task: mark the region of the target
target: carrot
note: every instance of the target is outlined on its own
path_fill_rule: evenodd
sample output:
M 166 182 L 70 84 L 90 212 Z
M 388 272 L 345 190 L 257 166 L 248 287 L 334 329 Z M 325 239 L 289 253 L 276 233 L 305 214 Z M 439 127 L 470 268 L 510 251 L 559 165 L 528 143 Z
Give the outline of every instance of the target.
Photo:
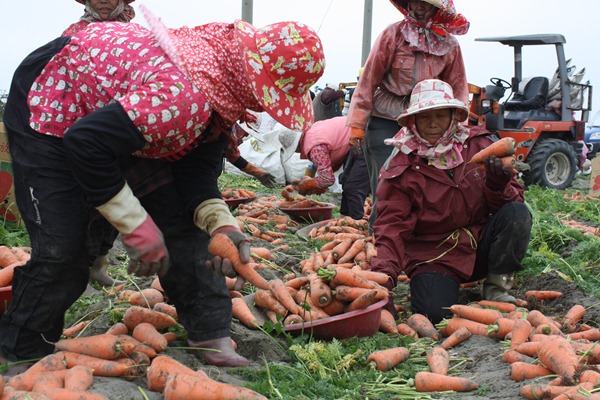
M 419 337 L 428 337 L 434 340 L 439 340 L 439 333 L 436 328 L 428 318 L 421 314 L 415 313 L 410 316 L 406 321 L 407 324 L 416 331 Z
M 152 280 L 150 287 L 155 289 L 159 291 L 164 294 L 165 292 L 160 282 L 160 279 L 157 277 Z
M 63 378 L 50 372 L 46 373 L 42 373 L 37 379 L 32 389 L 33 392 L 45 392 L 50 389 L 57 388 L 63 388 Z
M 78 390 L 63 388 L 54 388 L 46 391 L 46 394 L 52 399 L 66 399 L 89 400 L 109 400 L 109 397 L 101 394 L 87 391 L 83 390 Z
M 354 266 L 352 269 L 359 275 L 367 279 L 377 283 L 383 285 L 387 284 L 391 279 L 391 277 L 385 273 L 369 270 L 363 270 L 358 266 Z
M 349 302 L 354 300 L 361 295 L 374 289 L 347 286 L 345 285 L 338 285 L 333 292 L 334 297 L 338 300 L 341 301 Z M 376 297 L 378 300 L 382 300 L 387 297 L 389 297 L 387 290 L 383 288 L 377 290 L 378 292 Z
M 132 333 L 132 337 L 144 344 L 148 345 L 158 352 L 163 351 L 168 347 L 168 343 L 165 337 L 152 325 L 148 323 L 142 322 L 135 326 Z
M 436 374 L 447 375 L 448 370 L 449 366 L 449 355 L 446 349 L 439 346 L 435 346 L 427 351 L 426 356 L 426 361 L 428 365 L 431 372 Z
M 487 331 L 489 336 L 496 338 L 501 340 L 505 338 L 508 333 L 512 332 L 514 328 L 515 320 L 510 319 L 502 317 L 498 319 L 492 324 L 488 325 Z
M 345 312 L 349 312 L 365 308 L 377 302 L 376 296 L 378 292 L 377 290 L 369 290 L 369 291 L 361 295 L 347 305 Z M 395 322 L 393 326 L 396 326 Z M 396 331 L 397 333 L 397 326 Z
M 385 333 L 398 334 L 397 324 L 391 312 L 384 308 L 381 311 L 379 331 Z
M 24 262 L 28 261 L 31 257 L 30 253 L 31 249 L 30 248 L 20 247 L 12 247 L 11 250 L 16 257 L 17 257 L 18 261 L 22 261 Z
M 594 384 L 594 386 L 600 386 L 600 372 L 592 370 L 585 370 L 580 374 L 579 378 L 579 382 L 581 383 L 588 382 Z
M 272 311 L 281 316 L 284 317 L 288 314 L 288 310 L 270 291 L 266 290 L 262 290 L 258 289 L 254 294 L 254 301 L 256 306 L 268 311 Z
M 283 322 L 284 326 L 285 326 L 298 323 L 302 323 L 305 321 L 304 320 L 300 315 L 296 314 L 289 314 L 284 320 Z
M 82 332 L 85 327 L 92 321 L 88 320 L 84 320 L 71 326 L 63 331 L 63 336 L 67 338 L 71 338 L 78 334 Z
M 511 312 L 516 310 L 516 305 L 511 303 L 502 302 L 486 300 L 481 300 L 476 303 L 484 307 L 489 307 L 494 308 L 502 312 Z
M 60 340 L 54 344 L 57 351 L 66 351 L 95 357 L 107 360 L 113 360 L 117 358 L 122 354 L 123 348 L 117 336 L 110 334 L 100 334 L 91 336 L 66 339 Z
M 300 306 L 296 303 L 294 299 L 281 279 L 276 278 L 269 281 L 268 283 L 270 288 L 271 294 L 278 300 L 292 313 L 302 315 L 302 311 Z
M 572 379 L 579 366 L 579 358 L 568 341 L 562 337 L 556 336 L 551 340 L 540 342 L 538 353 L 538 358 L 543 365 L 555 373 L 567 378 Z
M 10 285 L 13 279 L 14 273 L 15 268 L 25 265 L 26 264 L 22 261 L 17 261 L 13 263 L 8 265 L 1 269 L 0 270 L 0 287 L 5 287 Z
M 337 261 L 339 264 L 343 263 L 352 262 L 355 256 L 365 249 L 365 241 L 363 240 L 357 240 L 352 243 L 352 244 L 348 250 L 340 257 L 339 257 Z
M 324 307 L 331 303 L 333 297 L 331 289 L 322 278 L 321 278 L 315 273 L 311 273 L 308 275 L 309 281 L 309 291 L 312 301 L 320 307 Z
M 425 371 L 419 371 L 414 378 L 415 387 L 418 392 L 424 392 L 445 391 L 449 390 L 461 392 L 476 390 L 478 387 L 477 383 L 471 380 L 466 378 L 443 375 Z
M 138 340 L 129 335 L 122 334 L 124 335 L 118 335 L 118 338 L 123 347 L 123 351 L 126 355 L 130 356 L 134 352 L 141 352 L 146 354 L 149 358 L 153 358 L 157 355 L 155 349 L 149 346 L 142 343 Z
M 137 291 L 131 294 L 128 299 L 129 303 L 133 305 L 149 308 L 153 308 L 154 305 L 158 303 L 164 302 L 164 298 L 163 294 L 159 290 L 152 288 L 147 288 L 140 291 Z
M 138 306 L 133 306 L 128 308 L 123 317 L 123 322 L 132 332 L 136 325 L 142 322 L 146 322 L 150 323 L 160 330 L 172 327 L 177 325 L 177 322 L 169 315 L 142 307 Z
M 519 351 L 509 349 L 504 352 L 503 355 L 502 361 L 506 363 L 511 363 L 511 364 L 518 361 L 521 362 L 530 363 L 534 361 L 534 358 L 528 356 L 524 354 L 517 352 Z
M 309 284 L 310 280 L 308 275 L 306 276 L 300 276 L 287 280 L 285 280 L 285 285 L 292 288 L 299 289 L 304 286 L 308 284 Z
M 248 328 L 252 329 L 256 329 L 259 325 L 257 318 L 253 315 L 248 305 L 243 298 L 232 298 L 232 313 L 234 318 L 235 318 Z
M 370 354 L 367 358 L 366 362 L 369 363 L 373 362 L 377 370 L 382 371 L 386 371 L 390 370 L 400 363 L 408 359 L 410 352 L 406 347 L 395 347 L 387 349 L 375 351 Z
M 313 302 L 307 290 L 301 289 L 295 293 L 293 297 L 295 302 L 299 305 L 300 311 L 298 314 L 306 321 L 311 321 L 329 317 L 329 315 L 323 311 L 323 309 Z
M 321 277 L 330 281 L 330 285 L 334 287 L 340 285 L 344 285 L 356 287 L 361 287 L 371 289 L 378 289 L 382 286 L 374 282 L 366 279 L 357 274 L 356 272 L 348 269 L 338 267 L 336 268 L 323 268 L 316 272 Z
M 345 310 L 346 305 L 345 303 L 334 298 L 333 298 L 330 304 L 329 304 L 321 309 L 330 316 L 332 316 L 342 314 Z
M 558 291 L 544 290 L 530 290 L 525 293 L 525 298 L 528 299 L 532 297 L 537 300 L 549 300 L 554 299 L 563 295 L 563 293 Z
M 128 334 L 129 331 L 127 327 L 124 323 L 120 322 L 118 322 L 111 326 L 110 328 L 104 333 L 113 335 Z
M 401 323 L 397 325 L 397 329 L 398 333 L 405 336 L 409 336 L 414 338 L 418 338 L 418 335 L 416 331 L 405 323 Z
M 175 320 L 177 321 L 178 320 L 178 316 L 176 308 L 173 306 L 164 302 L 161 302 L 154 304 L 155 305 L 151 308 L 155 311 L 161 312 L 170 316 Z
M 564 317 L 563 321 L 564 325 L 572 325 L 578 322 L 582 319 L 586 312 L 586 308 L 584 306 L 580 305 L 573 305 L 567 312 Z
M 19 261 L 18 257 L 11 251 L 11 249 L 6 246 L 2 245 L 1 247 L 0 245 L 0 268 L 4 268 Z
M 165 400 L 190 399 L 216 400 L 225 399 L 265 400 L 268 398 L 256 392 L 246 388 L 219 382 L 206 377 L 201 377 L 197 375 L 176 374 L 168 378 L 163 392 Z
M 491 144 L 485 148 L 476 153 L 471 159 L 468 163 L 482 163 L 486 159 L 493 155 L 500 158 L 512 155 L 516 152 L 516 142 L 513 138 L 509 137 L 505 137 Z
M 240 260 L 238 249 L 228 236 L 218 233 L 211 240 L 209 244 L 209 252 L 215 256 L 230 260 L 235 271 L 248 282 L 261 289 L 269 290 L 270 286 L 268 281 L 259 275 L 257 271 L 251 268 Z
M 267 260 L 271 260 L 272 258 L 272 254 L 270 250 L 264 247 L 252 247 L 251 246 L 250 251 L 251 256 L 258 257 Z
M 352 241 L 348 239 L 344 240 L 343 240 L 337 245 L 332 249 L 332 255 L 335 261 L 339 260 L 348 250 L 349 250 L 352 245 Z
M 12 400 L 50 400 L 52 399 L 43 393 L 19 390 L 13 388 L 9 386 L 5 386 L 4 390 L 0 399 L 5 400 L 3 399 Z
M 365 248 L 366 260 L 370 265 L 373 257 L 377 256 L 377 250 L 373 242 L 369 241 L 368 240 L 365 244 Z
M 461 326 L 466 326 L 472 334 L 477 335 L 483 336 L 487 336 L 487 325 L 466 319 L 458 317 L 454 317 L 442 320 L 441 322 L 436 325 L 436 326 L 440 331 L 442 335 L 447 336 L 451 335 L 454 331 L 458 330 Z
M 519 394 L 526 399 L 535 400 L 543 398 L 549 398 L 556 399 L 560 394 L 570 395 L 574 395 L 580 390 L 584 389 L 588 391 L 593 389 L 593 385 L 586 383 L 574 386 L 553 386 L 535 383 L 523 386 L 520 390 Z M 570 396 L 566 398 L 571 398 Z
M 503 316 L 499 311 L 492 309 L 478 308 L 471 306 L 458 304 L 454 304 L 449 308 L 451 312 L 460 317 L 484 324 L 492 324 L 500 318 Z
M 553 372 L 541 365 L 537 364 L 531 364 L 523 362 L 517 361 L 512 363 L 511 364 L 511 374 L 510 376 L 512 380 L 519 382 L 524 380 L 553 374 Z
M 63 358 L 67 368 L 72 368 L 78 365 L 89 367 L 93 369 L 94 376 L 116 377 L 125 376 L 130 372 L 131 367 L 116 361 L 108 360 L 77 353 L 65 351 L 60 351 L 54 354 L 56 354 Z
M 27 370 L 19 374 L 9 378 L 7 384 L 14 389 L 25 391 L 31 391 L 38 377 L 44 372 L 53 371 L 65 370 L 66 366 L 61 356 L 54 353 L 44 357 L 38 361 Z
M 591 341 L 600 341 L 600 330 L 596 328 L 593 328 L 588 330 L 572 333 L 566 336 L 572 340 L 579 340 L 583 339 Z
M 461 343 L 470 338 L 473 334 L 464 326 L 459 328 L 447 337 L 440 345 L 440 347 L 446 350 L 455 346 Z
M 555 322 L 548 317 L 547 317 L 538 310 L 532 310 L 527 314 L 527 319 L 534 328 L 540 325 L 547 325 L 551 327 L 551 334 L 557 334 L 557 335 L 561 333 L 557 326 Z
M 147 385 L 150 390 L 156 392 L 163 392 L 167 380 L 170 375 L 198 375 L 202 377 L 208 377 L 203 371 L 196 371 L 166 355 L 160 355 L 153 359 L 152 361 L 146 375 Z
M 93 383 L 93 371 L 91 368 L 84 366 L 76 366 L 67 370 L 64 379 L 64 388 L 68 389 L 77 390 L 87 390 Z
M 531 333 L 532 329 L 530 322 L 525 319 L 516 319 L 513 325 L 512 335 L 511 338 L 510 349 L 516 349 L 521 344 L 527 341 Z

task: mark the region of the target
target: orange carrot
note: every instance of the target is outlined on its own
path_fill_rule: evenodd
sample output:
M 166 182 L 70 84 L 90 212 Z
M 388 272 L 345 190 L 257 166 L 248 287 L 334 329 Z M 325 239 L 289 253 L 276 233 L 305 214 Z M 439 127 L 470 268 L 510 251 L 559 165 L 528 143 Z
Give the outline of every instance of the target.
M 400 363 L 404 361 L 409 357 L 410 353 L 408 349 L 404 347 L 395 347 L 387 349 L 375 351 L 370 354 L 367 358 L 366 362 L 369 363 L 373 362 L 377 370 L 382 371 L 386 371 L 390 370 Z
M 99 334 L 91 336 L 66 339 L 60 340 L 55 343 L 55 348 L 60 351 L 66 351 L 95 357 L 107 360 L 113 360 L 117 358 L 122 354 L 123 348 L 117 336 L 109 334 Z
M 410 316 L 406 321 L 407 324 L 416 331 L 419 337 L 428 337 L 434 340 L 439 340 L 439 333 L 436 328 L 431 322 L 428 318 L 421 314 L 415 313 Z
M 332 249 L 332 255 L 335 261 L 339 260 L 348 250 L 349 250 L 352 245 L 352 241 L 347 239 L 343 240 L 337 245 Z
M 352 243 L 352 244 L 348 250 L 340 257 L 339 257 L 337 261 L 339 264 L 343 263 L 352 262 L 355 256 L 365 249 L 365 241 L 363 240 L 357 240 Z
M 300 315 L 296 314 L 289 314 L 284 320 L 283 322 L 284 326 L 285 326 L 298 323 L 302 323 L 305 321 L 304 320 Z
M 484 324 L 493 324 L 497 320 L 503 316 L 499 311 L 492 309 L 478 308 L 471 306 L 458 304 L 454 304 L 449 308 L 451 312 L 460 317 Z
M 269 282 L 261 276 L 259 275 L 257 271 L 251 268 L 240 260 L 238 249 L 228 236 L 219 233 L 213 236 L 209 244 L 209 252 L 215 256 L 230 260 L 235 271 L 248 282 L 261 289 L 270 290 Z
M 2 245 L 1 247 L 0 245 L 0 268 L 4 268 L 19 261 L 18 257 L 11 251 L 11 249 L 6 246 Z
M 379 301 L 390 296 L 385 288 L 377 289 L 373 289 L 357 287 L 353 287 L 344 285 L 338 285 L 333 292 L 335 298 L 341 301 L 349 302 L 354 300 L 361 295 L 372 290 L 378 290 L 376 297 Z
M 531 364 L 523 362 L 517 361 L 512 363 L 511 364 L 511 374 L 510 376 L 512 380 L 519 382 L 524 380 L 553 374 L 553 372 L 541 365 L 537 364 Z
M 235 318 L 248 328 L 252 329 L 256 329 L 259 325 L 257 318 L 253 314 L 248 305 L 243 298 L 232 298 L 232 313 L 234 318 Z
M 177 322 L 170 316 L 164 313 L 137 306 L 133 306 L 128 308 L 123 317 L 123 321 L 130 331 L 133 331 L 136 325 L 142 322 L 146 322 L 150 323 L 160 330 L 172 327 L 177 325 Z
M 14 273 L 15 268 L 25 265 L 26 264 L 22 261 L 17 261 L 13 263 L 8 265 L 1 269 L 0 270 L 0 287 L 5 287 L 10 285 L 13 279 Z
M 528 299 L 532 297 L 536 299 L 537 300 L 550 300 L 562 296 L 563 293 L 558 291 L 544 290 L 530 290 L 525 293 L 525 298 Z
M 330 304 L 322 308 L 324 312 L 330 316 L 338 315 L 343 313 L 345 311 L 345 307 L 346 307 L 345 303 L 334 298 L 333 298 Z
M 540 342 L 538 353 L 538 358 L 543 365 L 555 373 L 570 379 L 572 379 L 579 365 L 579 358 L 568 341 L 562 337 L 556 336 L 551 340 Z
M 321 278 L 315 273 L 311 273 L 308 275 L 309 281 L 309 291 L 312 301 L 320 307 L 324 307 L 331 303 L 333 297 L 331 289 L 322 278 Z
M 308 284 L 309 284 L 309 276 L 299 276 L 285 281 L 285 285 L 289 287 L 291 287 L 295 289 L 299 289 L 304 286 Z
M 135 326 L 132 333 L 132 337 L 144 344 L 148 345 L 158 352 L 163 351 L 168 347 L 168 343 L 165 337 L 151 324 L 143 322 Z
M 528 356 L 518 352 L 519 351 L 509 349 L 504 352 L 503 355 L 502 361 L 506 363 L 511 363 L 511 364 L 518 361 L 521 362 L 530 363 L 534 361 L 534 358 Z
M 563 321 L 565 325 L 572 325 L 578 322 L 582 319 L 586 312 L 586 308 L 584 306 L 580 305 L 576 305 L 572 306 L 567 312 L 564 317 Z
M 308 291 L 305 289 L 301 289 L 296 292 L 293 296 L 294 301 L 299 305 L 300 311 L 298 314 L 306 321 L 311 321 L 329 317 L 329 315 L 323 311 L 323 309 L 313 302 Z
M 159 302 L 154 305 L 152 309 L 155 311 L 161 312 L 170 316 L 175 320 L 177 321 L 178 320 L 178 316 L 176 308 L 173 306 L 164 302 Z
M 527 319 L 534 328 L 540 325 L 547 325 L 551 327 L 551 334 L 559 334 L 561 333 L 557 326 L 558 324 L 548 317 L 547 317 L 538 310 L 531 310 L 527 315 Z
M 101 394 L 83 390 L 78 390 L 63 388 L 54 388 L 46 391 L 48 398 L 55 399 L 66 399 L 89 400 L 109 400 L 109 397 Z
M 145 354 L 150 358 L 156 357 L 156 350 L 149 346 L 142 343 L 136 339 L 129 335 L 123 334 L 117 336 L 123 348 L 123 352 L 129 356 L 134 352 L 141 352 Z
M 82 332 L 85 327 L 92 321 L 88 320 L 84 320 L 71 326 L 63 331 L 63 336 L 67 338 L 71 338 L 78 334 Z
M 347 305 L 345 312 L 349 312 L 365 308 L 377 302 L 376 296 L 378 292 L 377 290 L 369 290 L 369 291 L 361 295 Z
M 148 387 L 151 391 L 158 392 L 163 392 L 167 379 L 171 375 L 198 375 L 202 377 L 208 377 L 203 371 L 196 371 L 168 356 L 164 355 L 160 355 L 153 359 L 149 369 L 148 369 L 146 377 Z
M 574 394 L 581 389 L 590 390 L 594 388 L 587 383 L 574 386 L 553 386 L 536 383 L 531 383 L 533 384 L 526 385 L 521 388 L 519 392 L 520 396 L 526 399 L 533 400 L 548 398 L 554 399 L 563 394 Z
M 54 374 L 51 372 L 47 372 L 39 375 L 32 389 L 33 392 L 44 392 L 50 389 L 55 388 L 63 388 L 64 385 L 62 377 Z
M 595 386 L 600 386 L 600 372 L 592 370 L 585 370 L 580 374 L 579 378 L 579 382 L 582 383 L 587 382 L 591 383 Z
M 271 260 L 272 258 L 272 254 L 270 250 L 264 247 L 252 247 L 250 248 L 251 256 L 256 257 L 258 257 L 267 260 Z
M 16 257 L 17 257 L 18 261 L 22 261 L 25 262 L 29 260 L 31 256 L 30 252 L 31 248 L 19 247 L 12 247 L 11 250 Z
M 516 142 L 513 138 L 509 137 L 505 137 L 491 144 L 478 152 L 471 158 L 470 163 L 482 163 L 486 159 L 493 155 L 500 158 L 512 155 L 516 152 Z
M 394 317 L 391 312 L 384 308 L 381 311 L 379 331 L 385 333 L 398 334 L 397 324 Z
M 367 279 L 377 283 L 381 285 L 385 285 L 391 280 L 390 276 L 384 273 L 370 270 L 363 270 L 358 266 L 354 266 L 352 269 L 359 275 Z
M 231 384 L 222 383 L 211 379 L 207 377 L 201 377 L 197 375 L 175 374 L 168 378 L 163 392 L 165 400 L 186 399 L 199 399 L 208 400 L 231 399 L 260 400 L 267 400 L 267 397 L 249 389 Z
M 165 293 L 160 282 L 160 280 L 157 276 L 156 278 L 154 278 L 150 286 L 150 287 L 159 291 L 164 294 Z
M 14 387 L 6 386 L 3 391 L 1 399 L 14 400 L 49 400 L 52 399 L 43 393 L 19 390 L 12 388 Z
M 129 332 L 127 327 L 124 323 L 120 322 L 118 322 L 111 326 L 105 333 L 114 335 L 127 334 Z
M 397 329 L 398 333 L 404 336 L 410 336 L 408 337 L 418 338 L 418 335 L 416 331 L 405 323 L 401 323 L 397 325 Z
M 259 289 L 254 294 L 254 301 L 256 306 L 264 310 L 271 311 L 275 312 L 275 313 L 284 317 L 289 313 L 288 309 L 267 290 L 263 290 Z
M 271 294 L 285 306 L 291 313 L 296 314 L 302 315 L 302 311 L 300 306 L 296 303 L 294 299 L 281 279 L 275 278 L 277 279 L 271 279 L 268 283 L 270 288 Z
M 164 332 L 166 333 L 162 333 L 163 337 L 166 339 L 168 343 L 170 343 L 176 340 L 177 340 L 178 336 L 177 333 L 173 332 Z
M 426 361 L 429 367 L 431 372 L 436 374 L 447 375 L 448 370 L 449 366 L 449 355 L 446 349 L 439 346 L 435 346 L 427 351 L 426 356 Z
M 502 317 L 498 319 L 492 324 L 488 325 L 487 331 L 489 336 L 496 338 L 501 340 L 505 338 L 508 333 L 512 332 L 514 328 L 515 320 L 510 319 Z
M 367 263 L 371 264 L 371 259 L 377 255 L 377 251 L 375 246 L 373 242 L 369 241 L 368 240 L 365 244 L 365 249 L 366 259 Z
M 38 377 L 44 372 L 65 370 L 67 368 L 63 361 L 62 357 L 56 353 L 54 353 L 44 357 L 38 361 L 27 370 L 19 374 L 9 378 L 7 384 L 12 388 L 23 391 L 31 391 Z
M 470 338 L 473 334 L 464 326 L 459 328 L 447 337 L 440 345 L 440 347 L 446 350 L 455 346 L 461 343 Z
M 583 339 L 591 341 L 600 341 L 600 330 L 596 328 L 593 328 L 588 330 L 572 333 L 567 336 L 572 340 L 579 340 Z
M 149 308 L 153 308 L 155 304 L 159 303 L 164 302 L 164 298 L 163 294 L 159 290 L 152 288 L 147 288 L 140 291 L 137 291 L 131 294 L 128 299 L 129 303 L 133 305 Z
M 449 390 L 461 392 L 476 390 L 478 387 L 477 383 L 467 378 L 458 377 L 436 374 L 425 371 L 419 371 L 414 378 L 415 387 L 418 392 L 424 392 L 445 391 Z
M 461 327 L 466 326 L 472 334 L 477 335 L 483 336 L 487 336 L 487 325 L 466 319 L 458 317 L 453 317 L 451 318 L 442 320 L 441 322 L 436 325 L 444 336 L 448 336 Z
M 531 342 L 524 342 L 518 345 L 515 349 L 517 351 L 522 354 L 532 357 L 537 357 L 540 347 L 540 346 L 542 342 L 540 341 L 533 342 L 529 341 Z
M 521 344 L 527 341 L 531 333 L 532 329 L 530 322 L 525 319 L 516 319 L 513 327 L 511 339 L 510 348 L 514 350 Z
M 125 365 L 115 361 L 107 360 L 82 354 L 65 351 L 58 351 L 60 352 L 54 353 L 63 358 L 67 368 L 72 368 L 78 365 L 85 366 L 93 369 L 94 376 L 118 377 L 127 375 L 130 371 L 130 366 Z
M 356 287 L 360 287 L 372 289 L 378 289 L 382 287 L 377 283 L 364 278 L 359 275 L 354 271 L 347 269 L 338 267 L 336 268 L 323 268 L 317 271 L 318 276 L 330 281 L 330 285 L 333 287 L 340 285 L 344 285 Z
M 510 303 L 494 301 L 486 300 L 481 300 L 476 303 L 484 307 L 487 307 L 494 308 L 502 312 L 510 312 L 515 311 L 517 307 L 514 304 Z
M 64 388 L 68 389 L 79 390 L 87 390 L 93 383 L 93 371 L 91 368 L 84 366 L 75 366 L 75 367 L 68 369 L 65 375 L 64 380 Z

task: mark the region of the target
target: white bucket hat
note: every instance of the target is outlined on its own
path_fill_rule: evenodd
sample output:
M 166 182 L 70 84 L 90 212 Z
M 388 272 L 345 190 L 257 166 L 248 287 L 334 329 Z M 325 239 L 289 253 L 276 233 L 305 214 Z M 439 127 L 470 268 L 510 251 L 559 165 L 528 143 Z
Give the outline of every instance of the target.
M 296 151 L 301 137 L 301 132 L 286 129 L 281 132 L 278 136 L 279 141 L 282 147 L 281 161 L 284 162 L 288 161 L 293 155 Z
M 398 123 L 404 127 L 407 123 L 407 117 L 425 111 L 435 109 L 451 108 L 455 110 L 454 118 L 458 121 L 461 122 L 467 119 L 469 114 L 469 109 L 464 103 L 459 100 L 454 98 L 452 87 L 447 83 L 443 81 L 435 79 L 428 79 L 417 83 L 413 89 L 410 99 L 409 107 L 403 111 L 397 119 Z

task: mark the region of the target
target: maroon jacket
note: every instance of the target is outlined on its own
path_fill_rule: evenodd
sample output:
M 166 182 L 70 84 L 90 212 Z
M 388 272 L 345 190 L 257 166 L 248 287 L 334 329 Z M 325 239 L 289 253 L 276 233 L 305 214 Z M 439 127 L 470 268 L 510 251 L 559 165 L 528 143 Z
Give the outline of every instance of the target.
M 398 152 L 381 170 L 377 193 L 377 219 L 373 226 L 378 256 L 372 260 L 372 269 L 390 275 L 396 284 L 398 274 L 405 272 L 409 277 L 419 272 L 420 267 L 432 271 L 446 273 L 460 281 L 467 281 L 474 271 L 477 243 L 481 240 L 483 229 L 490 217 L 505 204 L 512 201 L 524 202 L 523 189 L 515 176 L 502 192 L 494 192 L 485 186 L 485 170 L 473 164 L 463 163 L 452 171 L 452 179 L 445 171 L 428 165 L 426 160 L 413 153 L 405 154 Z M 464 159 L 468 160 L 478 151 L 491 143 L 487 131 L 477 128 L 471 128 L 470 136 L 462 153 Z

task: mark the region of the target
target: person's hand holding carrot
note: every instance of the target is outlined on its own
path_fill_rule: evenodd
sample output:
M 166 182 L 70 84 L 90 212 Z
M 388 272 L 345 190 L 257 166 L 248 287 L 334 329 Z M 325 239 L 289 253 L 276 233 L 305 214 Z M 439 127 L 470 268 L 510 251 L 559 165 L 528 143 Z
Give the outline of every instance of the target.
M 483 160 L 485 166 L 486 174 L 486 186 L 493 191 L 503 191 L 507 184 L 509 183 L 513 176 L 513 172 L 512 169 L 508 168 L 503 165 L 502 160 L 498 157 L 493 155 Z
M 238 251 L 239 259 L 242 263 L 247 264 L 250 260 L 250 242 L 246 235 L 241 232 L 237 227 L 231 226 L 224 226 L 217 229 L 210 235 L 214 238 L 219 233 L 227 236 L 235 245 Z M 234 285 L 234 290 L 240 290 L 245 283 L 245 279 L 238 275 L 238 274 L 234 268 L 230 258 L 223 258 L 219 256 L 214 256 L 211 260 L 206 260 L 206 266 L 214 271 L 218 274 L 237 279 Z

